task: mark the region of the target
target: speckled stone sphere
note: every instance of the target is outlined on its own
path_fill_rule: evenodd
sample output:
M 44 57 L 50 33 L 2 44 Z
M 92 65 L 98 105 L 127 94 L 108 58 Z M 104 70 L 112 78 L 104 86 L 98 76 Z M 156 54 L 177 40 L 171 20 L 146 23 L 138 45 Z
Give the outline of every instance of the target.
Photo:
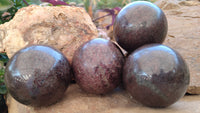
M 74 73 L 75 79 L 77 83 L 81 88 L 83 90 L 86 92 L 96 94 L 105 94 L 113 91 L 122 81 L 122 70 L 124 61 L 124 57 L 122 53 L 118 47 L 112 42 L 108 40 L 100 38 L 96 38 L 87 42 L 81 46 L 79 48 L 75 53 L 73 59 L 72 64 L 72 68 Z
M 47 106 L 55 103 L 61 99 L 63 97 L 64 93 L 68 86 L 70 81 L 70 66 L 68 62 L 68 61 L 64 55 L 52 47 L 40 45 L 34 45 L 23 48 L 16 53 L 14 55 L 9 61 L 6 68 L 5 77 L 5 82 L 8 90 L 12 97 L 22 104 L 28 105 L 36 107 Z
M 118 44 L 124 49 L 130 53 L 132 52 L 139 47 L 145 45 L 143 44 L 158 43 L 162 43 L 164 40 L 166 36 L 168 30 L 168 26 L 166 17 L 162 10 L 159 7 L 152 3 L 144 1 L 137 1 L 129 4 L 124 7 L 118 14 L 115 21 L 114 26 L 113 33 L 114 31 L 114 36 Z
M 188 68 L 184 60 L 179 53 L 168 47 L 160 44 L 150 44 L 141 47 L 137 49 L 131 54 L 127 57 L 123 70 L 123 82 L 125 87 L 135 100 L 147 106 L 154 107 L 166 107 L 174 103 L 184 96 L 185 93 L 189 84 L 190 77 Z

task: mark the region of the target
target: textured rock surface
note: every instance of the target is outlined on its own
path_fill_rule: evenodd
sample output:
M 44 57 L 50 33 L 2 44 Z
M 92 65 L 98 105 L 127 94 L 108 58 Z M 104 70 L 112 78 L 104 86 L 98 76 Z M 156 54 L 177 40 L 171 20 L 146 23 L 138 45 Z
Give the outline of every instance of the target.
M 78 86 L 79 85 L 71 85 L 67 91 L 66 90 L 65 95 L 63 99 L 58 103 L 52 106 L 47 107 L 43 108 L 34 108 L 26 106 L 23 105 L 17 102 L 10 96 L 8 96 L 8 101 L 9 113 L 192 113 L 200 113 L 200 96 L 186 96 L 180 100 L 176 103 L 166 108 L 160 109 L 155 109 L 143 106 L 140 104 L 130 99 L 131 98 L 125 91 L 121 90 L 117 90 L 114 92 L 110 94 L 104 96 L 100 96 L 89 94 L 87 94 L 81 90 Z
M 187 92 L 191 94 L 200 94 L 200 44 L 200 2 L 196 1 L 184 1 L 178 2 L 175 0 L 173 3 L 178 6 L 182 6 L 179 8 L 167 10 L 163 9 L 167 17 L 168 21 L 168 34 L 166 39 L 164 43 L 165 44 L 175 49 L 176 50 L 183 56 L 187 63 L 189 67 L 190 73 L 190 84 Z M 167 2 L 167 0 L 161 0 L 155 3 L 159 6 L 159 7 L 164 8 L 160 3 L 165 2 Z
M 64 53 L 67 58 L 71 61 L 74 51 L 84 42 L 97 37 L 98 34 L 95 26 L 92 22 L 90 17 L 83 8 L 71 7 L 66 6 L 58 7 L 42 7 L 33 5 L 26 8 L 22 8 L 17 12 L 15 17 L 9 22 L 4 24 L 5 25 L 0 25 L 0 51 L 6 51 L 9 57 L 10 57 L 17 51 L 23 47 L 27 45 L 36 44 L 47 44 L 52 46 L 58 49 Z
M 178 0 L 157 0 L 155 4 L 157 5 L 164 10 L 168 10 L 181 8 L 179 7 L 181 6 L 177 3 L 179 3 Z

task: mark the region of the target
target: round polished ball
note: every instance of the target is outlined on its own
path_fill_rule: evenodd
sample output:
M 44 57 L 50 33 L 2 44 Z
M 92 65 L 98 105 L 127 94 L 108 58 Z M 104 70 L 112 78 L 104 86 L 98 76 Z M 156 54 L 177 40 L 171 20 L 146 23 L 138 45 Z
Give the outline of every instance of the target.
M 118 14 L 115 21 L 114 26 L 114 36 L 118 44 L 124 49 L 130 53 L 132 52 L 139 47 L 145 44 L 156 43 L 162 43 L 164 40 L 166 36 L 168 28 L 167 21 L 166 17 L 162 10 L 157 6 L 149 2 L 141 1 L 136 1 L 138 2 L 133 2 L 124 7 Z
M 85 91 L 89 93 L 98 94 L 105 94 L 110 92 L 118 86 L 122 81 L 122 70 L 124 61 L 124 57 L 122 53 L 118 47 L 112 42 L 108 40 L 100 38 L 96 38 L 87 42 L 84 44 L 75 52 L 72 63 L 73 72 L 74 72 L 75 79 L 79 86 Z
M 123 70 L 123 82 L 125 87 L 135 100 L 147 106 L 154 107 L 166 107 L 174 103 L 180 99 L 182 97 L 183 97 L 186 92 L 189 82 L 190 77 L 188 68 L 184 60 L 179 53 L 168 47 L 163 45 L 157 44 L 149 44 L 151 45 L 146 45 L 139 48 L 127 57 Z
M 32 45 L 34 46 L 29 46 L 20 50 L 10 59 L 8 64 L 7 64 L 5 76 L 5 82 L 8 90 L 12 97 L 22 104 L 34 106 L 38 107 L 43 106 L 47 106 L 55 103 L 60 100 L 63 96 L 65 91 L 67 88 L 70 81 L 70 67 L 68 61 L 64 55 L 52 47 L 40 45 Z

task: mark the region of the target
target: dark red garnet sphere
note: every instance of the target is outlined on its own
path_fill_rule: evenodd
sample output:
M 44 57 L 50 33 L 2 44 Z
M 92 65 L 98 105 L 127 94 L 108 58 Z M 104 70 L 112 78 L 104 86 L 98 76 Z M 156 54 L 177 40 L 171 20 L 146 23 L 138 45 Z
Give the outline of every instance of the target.
M 166 16 L 165 15 L 161 9 L 155 5 L 149 2 L 141 1 L 136 1 L 138 2 L 133 2 L 124 7 L 119 13 L 116 18 L 114 25 L 114 36 L 118 44 L 124 49 L 130 53 L 139 47 L 145 44 L 156 43 L 162 43 L 164 40 L 166 36 L 168 28 Z
M 189 84 L 190 77 L 188 68 L 184 60 L 179 53 L 168 47 L 160 44 L 149 44 L 151 45 L 146 45 L 141 47 L 137 49 L 131 54 L 128 57 L 125 62 L 125 64 L 123 70 L 123 82 L 125 87 L 135 100 L 147 106 L 154 107 L 166 107 L 174 103 L 184 96 L 185 93 Z
M 122 53 L 118 47 L 112 42 L 108 40 L 100 38 L 96 38 L 87 42 L 81 46 L 80 47 L 75 53 L 73 59 L 72 66 L 75 78 L 76 81 L 81 88 L 85 91 L 89 93 L 98 94 L 105 94 L 110 92 L 118 86 L 122 81 L 122 70 L 124 61 L 124 57 Z
M 58 51 L 51 47 L 47 46 L 37 45 L 33 45 L 35 46 L 29 46 L 20 50 L 10 59 L 8 64 L 7 64 L 5 76 L 5 82 L 8 90 L 11 95 L 12 96 L 18 101 L 23 104 L 28 105 L 39 107 L 42 106 L 47 106 L 55 103 L 63 97 L 64 93 L 67 88 L 70 81 L 70 67 L 68 61 L 64 55 Z

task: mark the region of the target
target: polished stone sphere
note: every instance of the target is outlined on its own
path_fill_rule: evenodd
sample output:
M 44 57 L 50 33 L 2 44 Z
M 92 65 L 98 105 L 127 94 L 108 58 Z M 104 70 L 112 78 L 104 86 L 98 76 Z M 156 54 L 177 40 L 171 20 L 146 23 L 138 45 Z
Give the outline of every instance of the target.
M 190 76 L 188 68 L 186 63 L 179 53 L 172 49 L 164 45 L 158 44 L 150 44 L 141 47 L 136 50 L 131 54 L 127 57 L 123 70 L 123 81 L 124 85 L 127 90 L 135 100 L 147 106 L 154 107 L 166 107 L 174 103 L 184 96 L 188 87 L 190 79 Z
M 113 43 L 112 41 L 100 38 L 96 38 L 85 43 L 81 46 L 79 48 L 75 53 L 73 59 L 72 63 L 72 67 L 76 82 L 81 88 L 83 90 L 86 92 L 96 94 L 106 94 L 111 92 L 118 86 L 119 86 L 122 80 L 122 70 L 124 61 L 124 57 L 121 51 L 118 46 Z
M 9 61 L 6 67 L 5 78 L 5 82 L 8 90 L 12 97 L 22 104 L 39 107 L 43 106 L 47 106 L 55 103 L 61 99 L 63 97 L 64 93 L 68 86 L 70 81 L 70 66 L 67 59 L 66 58 L 62 53 L 53 48 L 48 46 L 38 45 L 32 45 L 34 46 L 29 46 L 24 48 L 20 50 L 16 53 L 14 55 Z
M 113 31 L 114 32 L 114 36 L 118 44 L 124 49 L 130 53 L 132 52 L 139 47 L 145 45 L 143 44 L 157 43 L 161 43 L 164 41 L 167 34 L 168 28 L 167 19 L 165 15 L 161 9 L 159 7 L 152 3 L 143 1 L 137 1 L 129 4 L 124 7 L 118 14 L 115 20 Z

